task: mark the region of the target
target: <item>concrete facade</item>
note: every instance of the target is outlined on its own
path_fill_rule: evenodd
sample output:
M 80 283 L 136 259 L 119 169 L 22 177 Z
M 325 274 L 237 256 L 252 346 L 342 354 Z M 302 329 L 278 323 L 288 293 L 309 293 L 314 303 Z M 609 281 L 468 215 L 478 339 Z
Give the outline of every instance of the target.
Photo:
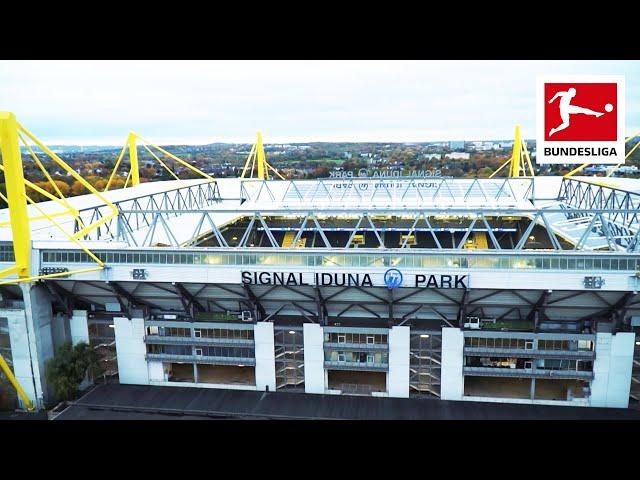
M 125 317 L 114 317 L 114 323 L 119 375 L 119 382 L 125 384 L 136 384 L 145 385 L 149 383 L 149 371 L 146 360 L 146 347 L 144 341 L 145 330 L 143 318 L 135 318 L 129 319 Z
M 148 369 L 148 376 L 149 382 L 163 382 L 167 381 L 167 376 L 164 371 L 163 362 L 161 361 L 149 361 L 147 365 Z
M 409 398 L 409 381 L 410 373 L 409 369 L 410 359 L 410 328 L 406 326 L 395 326 L 389 330 L 388 342 L 389 346 L 389 370 L 387 378 L 387 386 L 388 396 L 392 397 L 405 398 Z
M 319 324 L 305 323 L 303 327 L 304 353 L 304 360 L 305 392 L 319 394 L 325 393 L 325 387 L 326 381 L 324 365 L 324 348 L 323 329 Z
M 462 330 L 455 328 L 442 328 L 442 354 L 441 377 L 441 400 L 462 400 L 464 392 L 463 361 L 464 359 L 463 355 L 464 339 Z
M 7 318 L 8 324 L 14 375 L 27 396 L 33 404 L 41 408 L 44 402 L 40 377 L 39 367 L 37 362 L 32 362 L 32 357 L 31 350 L 36 348 L 35 341 L 31 340 L 28 332 L 26 314 L 23 309 L 0 309 L 0 316 Z M 19 398 L 20 407 L 25 408 Z
M 596 340 L 596 358 L 594 364 L 594 379 L 591 385 L 591 406 L 598 407 L 628 408 L 635 339 L 635 333 L 625 333 L 614 334 L 608 333 L 597 333 Z
M 273 323 L 269 322 L 257 322 L 254 329 L 255 353 L 256 366 L 255 367 L 256 389 L 274 391 L 276 390 L 275 362 L 274 339 L 274 334 Z
M 73 310 L 72 316 L 69 321 L 71 341 L 73 345 L 75 345 L 82 342 L 89 343 L 88 320 L 88 315 L 86 310 Z

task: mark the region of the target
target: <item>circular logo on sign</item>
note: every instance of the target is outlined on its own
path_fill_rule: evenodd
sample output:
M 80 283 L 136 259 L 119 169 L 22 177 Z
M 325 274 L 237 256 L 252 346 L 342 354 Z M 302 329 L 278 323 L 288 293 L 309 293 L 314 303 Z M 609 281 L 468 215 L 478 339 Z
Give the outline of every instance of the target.
M 384 275 L 384 281 L 386 286 L 391 289 L 398 287 L 402 284 L 403 279 L 403 275 L 399 270 L 395 268 L 391 268 L 386 271 Z

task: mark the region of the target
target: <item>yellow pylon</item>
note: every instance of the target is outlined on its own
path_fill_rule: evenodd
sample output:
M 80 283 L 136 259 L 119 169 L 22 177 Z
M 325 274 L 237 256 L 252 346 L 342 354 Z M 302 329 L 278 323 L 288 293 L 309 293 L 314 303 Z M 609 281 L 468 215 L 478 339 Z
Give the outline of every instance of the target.
M 178 176 L 148 147 L 152 147 L 172 160 L 177 162 L 210 181 L 214 181 L 214 178 L 160 147 L 144 139 L 140 136 L 133 132 L 129 132 L 128 136 L 115 164 L 104 191 L 108 191 L 120 165 L 126 151 L 128 151 L 130 163 L 130 170 L 125 183 L 124 187 L 127 187 L 130 181 L 132 187 L 140 184 L 139 169 L 139 164 L 137 152 L 137 141 L 140 140 L 141 144 L 154 159 L 177 180 L 179 180 Z
M 526 143 L 521 139 L 520 125 L 516 125 L 515 128 L 514 139 L 512 153 L 511 157 L 494 172 L 490 175 L 489 179 L 493 177 L 501 171 L 505 166 L 509 165 L 508 177 L 531 176 L 535 176 Z M 527 169 L 529 173 L 527 174 Z
M 10 112 L 0 112 L 0 141 L 7 195 L 6 200 L 9 210 L 15 261 L 15 266 L 11 267 L 0 272 L 0 276 L 16 273 L 21 278 L 29 277 L 30 232 L 29 227 L 29 219 L 27 211 L 26 196 L 23 169 L 18 137 L 18 125 L 15 115 Z
M 266 161 L 266 157 L 263 145 L 261 132 L 258 130 L 256 137 L 256 141 L 252 147 L 250 152 L 247 158 L 240 178 L 256 178 L 265 180 L 269 180 L 269 170 L 270 170 L 283 181 L 285 179 L 279 172 Z M 256 176 L 254 177 L 254 171 L 256 172 Z
M 8 205 L 10 222 L 0 222 L 0 227 L 10 226 L 11 230 L 15 264 L 0 271 L 0 285 L 34 281 L 45 278 L 52 278 L 103 269 L 104 263 L 78 241 L 90 232 L 117 216 L 119 212 L 116 207 L 103 196 L 97 190 L 18 122 L 12 112 L 0 112 L 0 152 L 2 156 L 0 171 L 4 172 L 7 194 L 0 196 Z M 43 275 L 30 276 L 30 220 L 47 219 L 95 262 L 98 266 Z M 110 211 L 90 225 L 85 225 L 80 218 L 77 211 L 71 207 L 59 190 L 27 142 L 28 138 L 58 166 L 98 198 Z M 60 197 L 56 197 L 24 178 L 20 145 L 22 141 L 35 162 L 52 184 Z M 63 207 L 65 211 L 54 213 L 48 213 L 28 196 L 25 186 L 32 189 Z M 80 229 L 71 235 L 53 217 L 72 215 L 78 222 Z M 27 202 L 40 214 L 35 217 L 28 217 Z M 16 273 L 16 278 L 3 279 Z

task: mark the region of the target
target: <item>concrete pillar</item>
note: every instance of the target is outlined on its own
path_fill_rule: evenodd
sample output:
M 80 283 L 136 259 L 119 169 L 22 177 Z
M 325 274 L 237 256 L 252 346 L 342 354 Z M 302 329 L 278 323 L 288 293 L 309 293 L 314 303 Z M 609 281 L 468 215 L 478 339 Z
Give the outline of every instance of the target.
M 535 392 L 536 380 L 535 378 L 531 378 L 530 389 L 530 400 L 534 400 L 535 398 Z
M 163 363 L 162 361 L 150 361 L 147 363 L 148 371 L 148 376 L 149 382 L 162 382 L 166 381 L 164 372 Z
M 52 326 L 52 334 L 53 340 L 54 350 L 56 349 L 64 343 L 71 340 L 70 327 L 70 322 L 68 317 L 64 314 L 58 313 L 53 317 Z
M 604 332 L 596 334 L 596 357 L 594 363 L 594 378 L 591 384 L 591 395 L 590 400 L 591 406 L 600 407 L 628 408 L 635 339 L 635 332 L 620 332 L 614 335 Z
M 304 357 L 305 392 L 310 393 L 323 394 L 325 391 L 324 346 L 323 329 L 319 324 L 305 323 L 303 327 Z
M 34 381 L 36 382 L 36 391 L 39 398 L 38 407 L 44 407 L 44 403 L 52 399 L 53 391 L 46 383 L 46 361 L 54 357 L 54 350 L 52 324 L 53 319 L 52 302 L 51 296 L 44 286 L 22 283 L 20 286 L 23 294 L 24 306 L 32 367 Z
M 146 354 L 146 347 L 144 341 L 145 330 L 143 318 L 137 318 L 129 319 L 125 317 L 114 317 L 115 336 L 119 377 L 120 384 L 136 384 L 145 385 L 149 383 L 149 372 L 145 356 Z
M 448 327 L 442 329 L 442 353 L 441 376 L 441 400 L 462 400 L 464 389 L 463 366 L 463 356 L 464 338 L 462 330 L 458 328 L 452 328 Z
M 32 403 L 40 408 L 42 407 L 42 389 L 39 379 L 38 362 L 32 362 L 31 348 L 33 348 L 35 356 L 35 341 L 31 339 L 27 332 L 27 323 L 25 309 L 0 309 L 0 316 L 7 317 L 13 367 L 13 372 L 16 379 Z M 19 398 L 20 407 L 25 408 L 21 401 Z
M 410 359 L 410 327 L 406 326 L 394 326 L 389 331 L 388 343 L 389 347 L 389 366 L 387 390 L 389 397 L 409 398 L 409 381 L 410 373 L 409 369 Z
M 89 344 L 88 321 L 88 315 L 86 310 L 73 310 L 69 325 L 70 323 L 70 331 L 71 341 L 73 345 L 83 342 Z
M 276 391 L 275 362 L 274 331 L 272 322 L 256 322 L 254 329 L 255 353 L 256 364 L 255 368 L 256 386 L 258 390 L 263 390 Z
M 82 342 L 89 344 L 88 321 L 88 314 L 86 310 L 72 310 L 72 316 L 69 321 L 70 340 L 74 346 Z M 91 383 L 87 375 L 82 382 L 79 388 L 83 390 L 91 384 Z

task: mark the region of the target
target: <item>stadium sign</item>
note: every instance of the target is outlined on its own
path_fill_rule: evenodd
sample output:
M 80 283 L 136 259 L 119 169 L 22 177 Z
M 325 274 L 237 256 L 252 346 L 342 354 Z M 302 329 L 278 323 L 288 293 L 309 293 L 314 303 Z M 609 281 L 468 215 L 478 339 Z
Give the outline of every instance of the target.
M 429 177 L 442 177 L 442 173 L 440 169 L 421 169 L 417 170 L 401 169 L 375 168 L 361 168 L 356 171 L 349 170 L 333 171 L 329 172 L 330 176 L 329 178 L 352 178 L 356 177 L 363 178 L 377 178 L 400 177 L 416 177 L 420 178 Z
M 537 164 L 599 163 L 604 164 L 625 163 L 625 94 L 624 75 L 555 75 L 537 77 Z
M 385 286 L 390 289 L 400 287 L 429 288 L 441 289 L 460 288 L 469 289 L 469 275 L 427 274 L 402 274 L 398 269 L 390 269 L 383 274 L 375 273 L 345 273 L 323 272 L 289 272 L 267 271 L 241 271 L 241 279 L 243 284 L 250 285 L 312 286 L 349 287 L 364 287 Z

